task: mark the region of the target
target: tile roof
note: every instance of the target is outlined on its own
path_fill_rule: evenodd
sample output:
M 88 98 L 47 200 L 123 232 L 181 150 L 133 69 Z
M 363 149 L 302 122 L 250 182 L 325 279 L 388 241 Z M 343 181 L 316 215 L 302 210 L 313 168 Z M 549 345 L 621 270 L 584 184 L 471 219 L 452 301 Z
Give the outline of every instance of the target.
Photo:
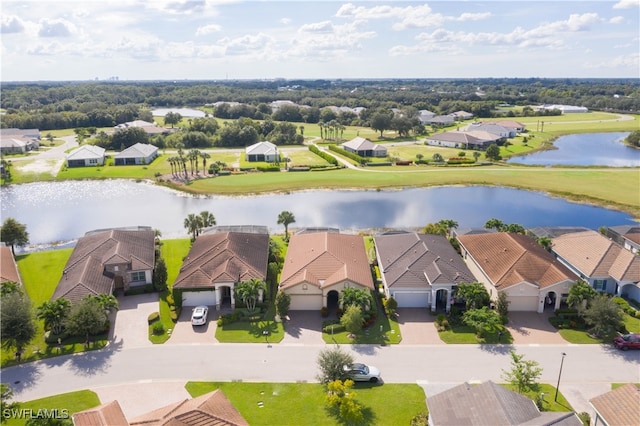
M 192 399 L 189 399 L 169 405 L 137 417 L 132 419 L 129 424 L 133 426 L 141 425 L 150 426 L 173 425 L 171 426 L 186 425 L 229 426 L 248 426 L 248 423 L 226 397 L 220 389 L 214 391 Z
M 552 239 L 552 248 L 554 252 L 588 277 L 603 277 L 610 276 L 619 281 L 640 282 L 640 257 L 623 248 L 622 246 L 593 230 L 586 231 L 567 234 Z
M 157 152 L 158 148 L 150 144 L 137 143 L 114 155 L 114 158 L 144 158 Z
M 67 160 L 76 160 L 98 158 L 103 158 L 105 154 L 105 149 L 94 145 L 83 145 L 70 152 L 67 156 Z
M 248 280 L 255 278 L 264 280 L 266 276 L 269 251 L 269 234 L 260 233 L 220 232 L 219 233 L 205 234 L 200 235 L 193 244 L 187 257 L 184 261 L 173 288 L 210 288 L 215 286 L 216 282 L 236 282 Z
M 463 384 L 429 397 L 428 401 L 429 413 L 433 424 L 441 426 L 461 426 L 474 425 L 483 426 L 490 425 L 494 426 L 507 425 L 528 425 L 533 426 L 552 425 L 581 426 L 581 422 L 573 412 L 567 413 L 560 412 L 550 413 L 541 413 L 531 399 L 489 381 L 477 385 Z
M 359 151 L 364 150 L 386 150 L 386 147 L 376 144 L 367 139 L 361 137 L 357 137 L 353 139 L 342 144 L 342 148 L 349 148 L 353 150 Z
M 602 419 L 609 426 L 627 426 L 639 423 L 640 415 L 640 387 L 633 383 L 629 383 L 616 389 L 591 399 L 590 403 Z
M 486 234 L 462 235 L 457 239 L 475 262 L 491 280 L 493 285 L 500 290 L 525 281 L 542 288 L 567 280 L 575 281 L 579 278 L 532 239 L 524 235 L 502 232 Z
M 381 266 L 388 287 L 402 287 L 429 288 L 434 284 L 454 284 L 475 281 L 475 278 L 462 259 L 445 237 L 437 235 L 410 233 L 387 235 L 375 237 L 375 243 L 378 254 L 378 260 Z
M 283 269 L 281 274 L 280 287 L 285 288 L 305 282 L 323 288 L 347 280 L 373 290 L 373 280 L 362 236 L 321 232 L 319 233 L 296 234 L 291 237 Z
M 114 229 L 91 232 L 79 239 L 63 271 L 63 275 L 54 292 L 52 299 L 64 297 L 74 302 L 78 301 L 90 294 L 111 294 L 113 290 L 113 276 L 105 271 L 105 266 L 126 263 L 129 271 L 151 270 L 154 266 L 155 260 L 155 235 L 153 229 L 136 230 Z
M 19 273 L 13 254 L 10 247 L 2 245 L 0 248 L 0 282 L 12 282 L 21 283 L 21 279 Z
M 73 414 L 72 418 L 74 426 L 128 426 L 129 424 L 120 405 L 116 400 L 109 403 Z
M 258 155 L 261 154 L 273 154 L 277 153 L 277 146 L 269 141 L 261 141 L 247 147 L 245 149 L 246 154 Z

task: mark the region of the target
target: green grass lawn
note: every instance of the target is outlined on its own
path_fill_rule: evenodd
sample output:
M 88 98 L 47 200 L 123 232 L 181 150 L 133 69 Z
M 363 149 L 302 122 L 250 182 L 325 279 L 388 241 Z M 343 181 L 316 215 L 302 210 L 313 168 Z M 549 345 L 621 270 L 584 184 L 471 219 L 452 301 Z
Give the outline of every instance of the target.
M 557 401 L 554 400 L 555 398 L 556 387 L 552 385 L 541 383 L 538 389 L 527 393 L 524 395 L 535 401 L 540 394 L 544 393 L 543 406 L 543 411 L 556 412 L 565 412 L 574 411 L 571 405 L 560 391 L 558 391 Z M 501 384 L 502 386 L 515 392 L 517 389 L 509 384 Z
M 438 332 L 441 340 L 448 344 L 494 344 L 498 343 L 507 344 L 513 343 L 513 338 L 507 329 L 502 329 L 502 335 L 500 336 L 496 333 L 489 334 L 483 338 L 478 338 L 474 328 L 466 325 L 452 325 L 448 330 Z
M 222 343 L 279 343 L 284 337 L 284 328 L 282 323 L 273 320 L 273 315 L 267 314 L 268 319 L 254 322 L 239 321 L 222 326 L 217 326 L 215 336 L 218 341 Z M 266 331 L 269 333 L 266 337 L 264 333 Z
M 588 330 L 583 330 L 567 328 L 560 328 L 558 331 L 561 336 L 570 343 L 575 344 L 610 344 L 617 333 L 613 332 L 601 338 L 595 338 L 589 335 Z M 623 314 L 623 319 L 626 330 L 630 333 L 640 333 L 640 318 L 633 317 L 627 314 Z
M 35 416 L 39 410 L 58 410 L 59 413 L 68 413 L 69 417 L 73 414 L 101 405 L 101 403 L 96 393 L 88 390 L 67 393 L 20 403 L 18 409 L 31 409 Z M 26 419 L 20 419 L 8 418 L 5 424 L 8 426 L 21 426 L 26 424 Z
M 321 333 L 325 343 L 350 344 L 377 344 L 381 345 L 392 344 L 398 344 L 402 339 L 399 324 L 395 319 L 389 319 L 385 314 L 379 303 L 378 312 L 375 323 L 357 333 L 352 338 L 347 331 L 343 331 L 334 333 L 330 331 Z
M 293 150 L 286 152 L 286 156 L 292 160 L 289 164 L 289 167 L 300 166 L 329 166 L 328 162 L 322 158 L 308 150 Z
M 302 383 L 259 383 L 219 382 L 189 382 L 185 387 L 190 394 L 195 397 L 220 388 L 250 425 L 339 425 L 343 424 L 330 414 L 326 407 L 324 387 L 320 384 Z M 417 385 L 392 384 L 374 385 L 357 383 L 354 387 L 357 401 L 364 405 L 367 409 L 369 424 L 384 425 L 407 425 L 415 415 L 426 411 L 425 396 L 423 390 Z

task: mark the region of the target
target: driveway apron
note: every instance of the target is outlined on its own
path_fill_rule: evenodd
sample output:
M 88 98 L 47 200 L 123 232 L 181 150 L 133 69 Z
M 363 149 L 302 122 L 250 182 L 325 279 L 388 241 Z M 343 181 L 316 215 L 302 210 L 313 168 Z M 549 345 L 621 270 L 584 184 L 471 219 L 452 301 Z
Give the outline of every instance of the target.
M 191 323 L 192 307 L 183 307 L 180 315 L 171 332 L 171 336 L 165 344 L 187 344 L 210 343 L 217 343 L 215 336 L 217 325 L 216 321 L 220 312 L 215 311 L 215 306 L 209 306 L 209 310 L 206 324 L 197 326 L 193 326 Z
M 566 344 L 568 343 L 549 322 L 549 318 L 554 313 L 516 312 L 509 312 L 509 321 L 505 326 L 512 335 L 514 344 Z
M 289 311 L 288 318 L 284 323 L 285 333 L 282 343 L 289 344 L 323 344 L 322 333 L 322 325 L 323 319 L 318 311 Z
M 154 345 L 149 341 L 148 334 L 148 315 L 159 310 L 158 293 L 146 293 L 144 294 L 125 296 L 118 296 L 119 308 L 115 315 L 112 315 L 112 335 L 110 341 L 127 348 L 149 346 Z
M 402 336 L 401 345 L 439 344 L 444 344 L 440 338 L 434 323 L 435 317 L 425 308 L 399 308 L 397 311 L 397 318 Z

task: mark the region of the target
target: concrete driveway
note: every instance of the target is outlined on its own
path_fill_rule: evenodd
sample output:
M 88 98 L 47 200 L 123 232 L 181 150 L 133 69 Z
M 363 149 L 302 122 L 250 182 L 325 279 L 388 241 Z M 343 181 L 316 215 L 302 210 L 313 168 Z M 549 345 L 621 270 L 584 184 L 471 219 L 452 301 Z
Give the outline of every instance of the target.
M 549 318 L 554 313 L 543 313 L 539 314 L 534 312 L 509 312 L 509 321 L 506 327 L 512 335 L 514 344 L 533 344 L 537 345 L 552 344 L 566 344 L 568 343 L 549 322 Z
M 218 314 L 215 309 L 215 306 L 209 306 L 209 311 L 206 325 L 194 326 L 191 323 L 192 307 L 183 307 L 180 315 L 172 330 L 170 339 L 164 344 L 181 344 L 190 343 L 194 344 L 205 343 L 217 343 L 215 336 Z
M 146 293 L 144 294 L 125 296 L 118 296 L 119 310 L 114 314 L 112 314 L 112 332 L 111 341 L 127 348 L 150 346 L 154 345 L 149 341 L 148 334 L 148 315 L 159 310 L 158 293 Z
M 322 337 L 322 325 L 323 319 L 318 311 L 289 311 L 288 318 L 284 325 L 285 331 L 285 335 L 281 343 L 292 344 L 324 344 Z
M 397 318 L 402 336 L 401 345 L 437 344 L 444 344 L 440 338 L 434 324 L 435 318 L 426 308 L 397 308 Z

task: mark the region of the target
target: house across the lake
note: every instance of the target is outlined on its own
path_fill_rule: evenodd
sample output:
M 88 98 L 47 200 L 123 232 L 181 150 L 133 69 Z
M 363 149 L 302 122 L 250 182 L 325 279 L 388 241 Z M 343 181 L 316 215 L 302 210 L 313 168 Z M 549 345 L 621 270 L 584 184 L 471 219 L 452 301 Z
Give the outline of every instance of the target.
M 245 150 L 246 160 L 250 162 L 279 162 L 279 154 L 278 147 L 274 144 L 268 141 L 262 141 L 249 146 Z
M 342 143 L 342 148 L 349 152 L 354 153 L 362 157 L 387 157 L 387 148 L 379 144 L 375 144 L 367 139 L 361 137 L 357 137 L 343 144 Z
M 158 147 L 149 144 L 137 143 L 114 155 L 114 165 L 143 165 L 150 164 L 158 155 Z
M 105 164 L 105 154 L 106 150 L 104 148 L 94 145 L 81 145 L 81 146 L 72 151 L 68 154 L 66 159 L 67 167 L 101 166 Z

